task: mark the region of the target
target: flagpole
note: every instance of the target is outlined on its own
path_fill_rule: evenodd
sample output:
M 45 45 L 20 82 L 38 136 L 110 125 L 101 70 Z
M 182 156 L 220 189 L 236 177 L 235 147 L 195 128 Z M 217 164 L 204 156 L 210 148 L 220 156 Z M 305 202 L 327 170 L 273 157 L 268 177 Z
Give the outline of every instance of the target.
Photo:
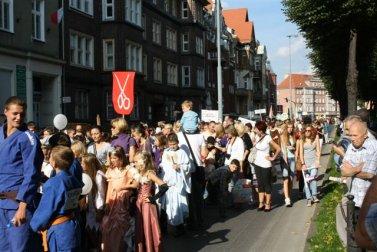
M 62 0 L 62 8 L 63 12 L 62 23 L 61 21 L 62 29 L 61 27 L 62 31 L 62 59 L 65 60 L 65 46 L 64 41 L 65 43 L 64 36 L 65 38 L 64 27 L 64 23 L 65 15 L 64 11 L 65 13 L 64 6 L 64 0 Z
M 65 20 L 64 0 L 62 0 L 61 3 L 62 6 L 61 7 L 63 11 L 63 13 L 61 25 L 61 36 L 62 36 L 61 40 L 62 46 L 61 44 L 62 52 L 62 58 L 61 56 L 62 61 L 65 61 L 65 45 L 64 43 L 65 41 L 64 36 L 65 38 L 64 29 L 64 18 Z M 61 104 L 62 114 L 65 114 L 65 105 L 63 102 L 63 98 L 65 95 L 65 62 L 64 62 L 62 66 L 62 78 L 61 76 L 62 81 L 61 86 Z

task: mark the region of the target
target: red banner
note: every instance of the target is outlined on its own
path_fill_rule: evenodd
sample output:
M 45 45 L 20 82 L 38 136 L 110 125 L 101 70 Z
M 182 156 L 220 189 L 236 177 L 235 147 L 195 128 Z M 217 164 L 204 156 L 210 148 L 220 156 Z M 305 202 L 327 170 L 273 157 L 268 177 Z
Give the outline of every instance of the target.
M 114 110 L 119 114 L 124 115 L 128 115 L 132 112 L 134 104 L 134 86 L 135 72 L 113 72 L 113 89 L 112 98 Z

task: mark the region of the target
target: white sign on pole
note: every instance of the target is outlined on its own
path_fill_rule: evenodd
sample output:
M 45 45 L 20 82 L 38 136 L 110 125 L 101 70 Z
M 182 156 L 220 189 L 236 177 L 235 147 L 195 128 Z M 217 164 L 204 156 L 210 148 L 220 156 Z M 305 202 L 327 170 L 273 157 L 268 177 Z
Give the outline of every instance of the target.
M 266 109 L 257 109 L 259 110 L 255 110 L 255 114 L 266 114 Z
M 256 123 L 255 121 L 247 119 L 242 117 L 238 117 L 238 119 L 241 123 L 245 124 L 248 123 L 252 123 L 250 124 L 254 127 Z
M 214 122 L 219 122 L 219 114 L 218 110 L 201 110 L 201 120 L 205 122 L 216 121 Z
M 69 96 L 65 96 L 67 97 L 62 97 L 62 103 L 71 103 L 71 97 Z

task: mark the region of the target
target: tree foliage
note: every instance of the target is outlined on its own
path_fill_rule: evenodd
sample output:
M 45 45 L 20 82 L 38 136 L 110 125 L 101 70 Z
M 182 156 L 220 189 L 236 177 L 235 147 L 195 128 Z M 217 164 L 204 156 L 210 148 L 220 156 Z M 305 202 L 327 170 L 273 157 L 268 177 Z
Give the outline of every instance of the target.
M 357 58 L 358 82 L 359 98 L 361 99 L 377 101 L 377 1 L 371 0 L 283 0 L 284 12 L 289 20 L 297 24 L 301 32 L 305 38 L 308 46 L 311 50 L 309 56 L 313 65 L 317 72 L 324 82 L 327 89 L 332 97 L 340 102 L 342 115 L 347 114 L 347 98 L 346 83 L 348 63 L 348 53 L 350 38 L 350 30 L 356 31 L 358 37 L 356 54 Z

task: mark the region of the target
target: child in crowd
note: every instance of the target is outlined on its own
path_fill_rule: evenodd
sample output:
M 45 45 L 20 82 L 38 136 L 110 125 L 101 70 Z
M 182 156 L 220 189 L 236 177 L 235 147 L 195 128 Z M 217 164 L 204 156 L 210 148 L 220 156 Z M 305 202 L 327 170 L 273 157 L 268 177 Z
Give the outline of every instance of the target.
M 130 205 L 130 198 L 132 194 L 132 189 L 136 189 L 138 187 L 138 183 L 134 178 L 135 174 L 137 174 L 137 170 L 129 165 L 123 147 L 117 146 L 110 153 L 110 166 L 106 173 L 106 177 L 108 182 L 108 188 L 106 198 L 105 215 L 102 221 L 102 233 L 103 251 L 126 251 L 126 242 L 128 247 L 132 247 L 129 241 L 125 242 L 125 237 L 131 226 Z
M 75 141 L 71 146 L 71 150 L 72 150 L 76 159 L 80 159 L 83 155 L 87 153 L 86 147 L 85 146 L 83 142 L 79 141 Z
M 181 104 L 182 108 L 183 114 L 180 121 L 182 128 L 185 132 L 186 133 L 190 134 L 194 134 L 199 132 L 199 127 L 198 129 L 199 123 L 200 123 L 198 114 L 196 112 L 192 111 L 193 105 L 192 101 L 186 100 Z
M 162 209 L 165 210 L 167 216 L 168 224 L 169 224 L 175 227 L 174 234 L 176 236 L 182 235 L 184 231 L 183 228 L 184 219 L 187 217 L 189 212 L 187 200 L 187 194 L 190 193 L 191 185 L 190 162 L 186 152 L 178 147 L 178 136 L 174 133 L 169 134 L 167 139 L 169 148 L 165 150 L 162 157 L 162 161 L 160 165 L 162 167 L 161 176 L 162 180 L 166 182 L 169 187 L 169 189 L 164 196 L 160 199 Z
M 43 194 L 40 203 L 31 220 L 30 225 L 34 231 L 44 231 L 44 246 L 48 246 L 49 251 L 80 251 L 80 231 L 78 222 L 76 218 L 75 213 L 78 209 L 82 183 L 67 172 L 74 159 L 74 155 L 70 148 L 63 146 L 57 146 L 52 149 L 49 161 L 56 173 L 56 175 L 48 180 L 43 187 Z M 44 248 L 46 252 L 47 247 Z
M 207 139 L 207 148 L 209 152 L 207 156 L 204 161 L 205 165 L 205 177 L 207 181 L 208 179 L 208 177 L 211 172 L 215 169 L 215 164 L 217 156 L 217 150 L 215 146 L 216 142 L 215 138 L 211 136 L 210 135 Z
M 236 159 L 231 160 L 231 161 L 229 165 L 221 167 L 213 171 L 209 176 L 209 181 L 213 186 L 217 186 L 218 190 L 219 211 L 220 217 L 224 218 L 225 216 L 226 201 L 228 196 L 228 185 L 230 182 L 233 176 L 233 174 L 237 172 L 240 168 L 240 162 Z
M 86 224 L 85 229 L 86 241 L 87 249 L 91 251 L 100 251 L 100 247 L 101 235 L 100 229 L 101 221 L 103 216 L 106 197 L 106 190 L 107 184 L 105 174 L 102 170 L 101 164 L 97 158 L 94 154 L 86 154 L 82 156 L 81 165 L 83 169 L 83 172 L 90 176 L 93 185 L 91 192 L 87 195 L 85 199 L 85 203 L 84 207 L 86 211 Z
M 162 251 L 162 240 L 158 217 L 157 211 L 157 207 L 154 202 L 163 195 L 165 194 L 169 187 L 160 179 L 156 176 L 154 164 L 151 154 L 147 152 L 140 152 L 136 154 L 135 161 L 136 168 L 138 169 L 140 176 L 138 177 L 139 187 L 137 200 L 136 204 L 137 208 L 136 219 L 136 234 L 135 236 L 136 250 L 141 252 L 146 251 L 156 251 L 154 252 Z M 159 189 L 157 194 L 153 195 L 154 185 L 158 185 Z
M 53 170 L 53 169 L 49 162 L 50 155 L 51 149 L 50 144 L 49 146 L 48 142 L 46 142 L 41 146 L 44 157 L 41 170 L 42 174 L 42 181 L 49 179 Z

